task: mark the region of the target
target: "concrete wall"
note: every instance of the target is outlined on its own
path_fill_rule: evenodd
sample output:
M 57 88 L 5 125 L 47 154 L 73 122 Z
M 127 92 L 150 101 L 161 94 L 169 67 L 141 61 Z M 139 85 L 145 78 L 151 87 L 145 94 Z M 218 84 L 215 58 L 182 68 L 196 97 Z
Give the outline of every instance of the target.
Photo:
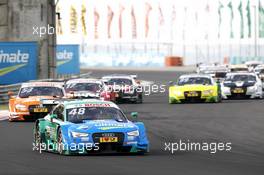
M 0 41 L 37 41 L 39 45 L 38 70 L 38 78 L 53 78 L 55 75 L 55 70 L 56 64 L 55 59 L 55 49 L 56 41 L 55 36 L 45 35 L 41 37 L 38 35 L 33 35 L 33 27 L 39 27 L 46 26 L 49 24 L 55 23 L 55 12 L 51 11 L 56 8 L 52 6 L 53 0 L 0 0 Z

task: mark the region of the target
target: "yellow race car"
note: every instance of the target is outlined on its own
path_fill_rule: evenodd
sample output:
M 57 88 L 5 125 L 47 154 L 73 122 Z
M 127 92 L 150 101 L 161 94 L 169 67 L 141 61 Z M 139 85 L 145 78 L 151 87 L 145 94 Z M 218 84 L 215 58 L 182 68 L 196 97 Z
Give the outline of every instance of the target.
M 176 103 L 193 102 L 221 102 L 222 97 L 221 92 L 221 87 L 219 82 L 215 82 L 213 78 L 209 75 L 194 74 L 190 75 L 184 75 L 180 76 L 177 82 L 170 82 L 169 93 L 169 103 L 172 104 Z

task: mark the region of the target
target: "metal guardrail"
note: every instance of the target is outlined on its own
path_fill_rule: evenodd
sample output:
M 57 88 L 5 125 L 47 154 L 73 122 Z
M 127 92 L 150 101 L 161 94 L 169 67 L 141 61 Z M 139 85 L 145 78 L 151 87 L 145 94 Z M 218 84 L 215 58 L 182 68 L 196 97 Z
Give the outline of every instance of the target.
M 17 95 L 20 88 L 22 84 L 23 83 L 17 83 L 19 84 L 5 85 L 0 86 L 0 104 L 7 104 L 9 103 L 9 99 L 8 92 L 10 91 L 14 92 L 15 95 Z M 33 80 L 28 82 L 60 82 L 64 82 L 70 79 L 77 78 L 86 78 L 90 77 L 91 73 L 92 72 L 88 72 L 88 73 L 77 75 L 70 75 L 58 76 L 58 79 L 49 79 Z
M 8 93 L 9 91 L 13 91 L 15 95 L 16 94 L 17 94 L 21 86 L 21 84 L 11 84 L 13 85 L 8 85 L 0 86 L 0 104 L 7 104 L 9 101 Z

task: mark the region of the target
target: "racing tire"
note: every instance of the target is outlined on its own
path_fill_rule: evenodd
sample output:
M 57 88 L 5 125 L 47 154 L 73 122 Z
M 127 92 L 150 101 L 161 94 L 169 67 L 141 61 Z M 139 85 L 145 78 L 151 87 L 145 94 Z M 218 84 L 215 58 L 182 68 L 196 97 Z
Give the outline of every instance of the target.
M 223 97 L 219 96 L 216 102 L 217 103 L 221 103 L 222 102 L 222 98 Z
M 35 127 L 34 140 L 34 142 L 35 146 L 39 148 L 39 150 L 43 141 L 42 139 L 41 132 L 40 133 L 38 122 Z
M 139 94 L 135 102 L 135 103 L 140 104 L 144 103 L 143 102 L 143 98 L 142 94 Z
M 57 138 L 57 151 L 60 155 L 64 155 L 63 142 L 63 138 L 62 134 L 61 129 L 58 129 Z

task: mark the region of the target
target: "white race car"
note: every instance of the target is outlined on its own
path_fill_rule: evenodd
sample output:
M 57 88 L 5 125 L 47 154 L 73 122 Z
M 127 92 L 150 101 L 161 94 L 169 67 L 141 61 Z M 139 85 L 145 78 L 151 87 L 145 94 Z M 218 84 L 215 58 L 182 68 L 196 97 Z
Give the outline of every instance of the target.
M 222 95 L 223 99 L 238 98 L 263 98 L 262 83 L 260 79 L 256 74 L 252 73 L 244 73 L 240 72 L 242 73 L 228 73 L 226 76 L 226 77 L 221 86 L 222 86 L 221 91 L 222 89 Z
M 109 89 L 111 89 L 116 93 L 118 94 L 116 98 L 117 103 L 118 102 L 127 100 L 130 101 L 137 103 L 143 103 L 143 90 L 141 84 L 140 86 L 140 81 L 136 80 L 137 76 L 135 75 L 130 75 L 116 74 L 112 74 L 114 75 L 110 75 L 102 77 L 102 81 L 107 85 Z
M 245 66 L 246 64 L 249 69 L 249 71 L 252 71 L 250 72 L 254 71 L 255 68 L 260 65 L 263 64 L 261 61 L 247 61 L 246 63 L 245 61 Z
M 199 72 L 198 70 L 199 74 L 205 74 L 209 75 L 213 78 L 219 78 L 218 75 L 221 74 L 224 78 L 226 73 L 227 74 L 229 71 L 228 67 L 225 65 L 206 65 L 208 66 L 204 66 L 200 67 Z

